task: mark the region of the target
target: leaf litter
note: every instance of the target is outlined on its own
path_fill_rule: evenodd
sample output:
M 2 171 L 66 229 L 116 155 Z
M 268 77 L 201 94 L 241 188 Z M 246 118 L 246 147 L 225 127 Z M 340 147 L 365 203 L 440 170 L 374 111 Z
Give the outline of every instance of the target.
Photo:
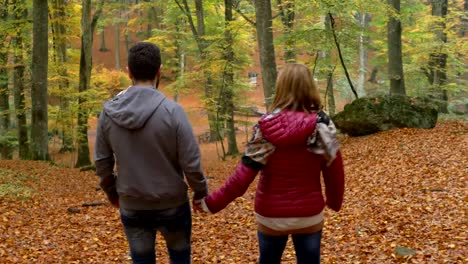
M 467 224 L 466 205 L 468 201 L 466 179 L 468 172 L 468 126 L 465 122 L 441 122 L 433 130 L 413 129 L 398 129 L 358 138 L 341 137 L 346 176 L 346 189 L 343 208 L 338 214 L 326 209 L 322 243 L 322 263 L 467 263 Z M 0 161 L 0 170 L 28 176 L 36 180 L 27 183 L 27 187 L 33 189 L 27 199 L 3 195 L 0 199 L 0 258 L 2 263 L 130 263 L 127 245 L 117 210 L 108 205 L 100 206 L 82 206 L 84 203 L 106 202 L 104 192 L 96 190 L 98 180 L 94 173 L 53 166 L 46 162 L 17 161 Z M 255 194 L 256 181 L 243 197 L 237 199 L 223 211 L 215 215 L 194 214 L 192 241 L 193 263 L 256 263 L 258 256 L 255 218 L 253 212 L 253 202 Z M 221 185 L 234 169 L 239 158 L 219 163 L 213 155 L 213 145 L 205 144 L 201 146 L 205 170 L 209 178 L 210 189 L 214 190 Z M 158 235 L 157 246 L 158 263 L 169 263 L 163 239 Z M 283 255 L 283 263 L 296 263 L 293 247 L 290 240 Z M 69 208 L 78 208 L 77 212 L 71 214 Z

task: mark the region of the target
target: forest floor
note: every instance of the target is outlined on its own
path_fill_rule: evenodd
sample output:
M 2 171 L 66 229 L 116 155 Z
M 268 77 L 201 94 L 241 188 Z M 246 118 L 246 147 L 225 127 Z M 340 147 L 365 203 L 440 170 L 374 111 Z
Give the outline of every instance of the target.
M 461 121 L 441 121 L 435 129 L 398 129 L 358 138 L 341 137 L 346 173 L 346 189 L 343 208 L 338 214 L 326 209 L 322 245 L 322 263 L 468 263 L 467 193 L 468 157 L 468 123 Z M 44 162 L 20 161 L 0 161 L 0 263 L 129 263 L 127 245 L 117 210 L 108 205 L 85 207 L 83 203 L 100 201 L 106 202 L 104 193 L 96 189 L 99 180 L 92 171 L 82 172 Z M 193 218 L 193 263 L 256 263 L 258 255 L 255 218 L 253 212 L 253 203 L 256 184 L 252 184 L 247 193 L 216 215 L 205 215 L 195 214 Z M 215 155 L 216 147 L 212 144 L 201 144 L 204 165 L 211 191 L 221 185 L 233 170 L 240 158 L 235 158 L 224 162 L 218 161 Z M 158 263 L 168 263 L 164 242 L 159 236 L 157 246 Z M 283 256 L 284 263 L 295 263 L 294 252 L 290 240 Z M 399 257 L 406 252 L 408 257 Z

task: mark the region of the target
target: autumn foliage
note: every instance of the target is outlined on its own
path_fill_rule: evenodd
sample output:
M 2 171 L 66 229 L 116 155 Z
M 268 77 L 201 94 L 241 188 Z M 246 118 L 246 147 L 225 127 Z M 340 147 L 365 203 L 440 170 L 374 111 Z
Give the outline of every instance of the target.
M 346 173 L 346 189 L 344 206 L 338 214 L 325 210 L 326 221 L 322 243 L 322 263 L 467 263 L 466 182 L 468 155 L 468 124 L 460 122 L 442 122 L 433 130 L 413 129 L 399 129 L 359 138 L 341 137 Z M 82 172 L 76 169 L 63 168 L 42 162 L 20 161 L 0 161 L 0 263 L 129 263 L 127 244 L 119 219 L 118 211 L 110 206 L 81 206 L 87 202 L 106 201 L 103 192 L 96 189 L 98 180 L 92 171 Z M 253 213 L 253 202 L 256 184 L 252 184 L 248 192 L 219 214 L 210 216 L 195 214 L 193 225 L 193 263 L 256 263 L 258 255 L 255 219 Z M 220 162 L 210 155 L 213 145 L 202 145 L 204 164 L 211 190 L 219 186 L 235 167 L 238 159 Z M 158 263 L 168 263 L 163 240 L 158 236 Z M 295 263 L 295 258 L 290 241 L 283 257 L 284 263 Z M 404 248 L 414 252 L 406 256 L 397 253 L 397 248 Z M 17 180 L 13 187 L 5 187 L 13 179 Z

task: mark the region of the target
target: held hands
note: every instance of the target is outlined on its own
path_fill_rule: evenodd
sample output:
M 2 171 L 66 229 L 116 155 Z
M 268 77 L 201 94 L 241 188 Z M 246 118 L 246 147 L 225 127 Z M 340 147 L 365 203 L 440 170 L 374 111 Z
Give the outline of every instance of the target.
M 193 200 L 193 210 L 198 213 L 204 213 L 202 214 L 208 213 L 206 214 L 211 214 L 211 213 L 205 202 L 205 198 L 204 198 L 197 200 Z
M 202 208 L 202 202 L 204 198 L 197 200 L 193 200 L 193 204 L 192 202 L 194 212 L 198 213 L 202 213 L 204 212 Z

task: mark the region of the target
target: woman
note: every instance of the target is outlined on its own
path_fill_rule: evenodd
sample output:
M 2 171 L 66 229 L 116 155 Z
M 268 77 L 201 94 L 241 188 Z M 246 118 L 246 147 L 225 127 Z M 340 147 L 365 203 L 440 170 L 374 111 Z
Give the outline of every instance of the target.
M 323 223 L 323 212 L 325 205 L 337 212 L 341 208 L 344 190 L 344 170 L 333 123 L 321 110 L 322 107 L 318 90 L 307 67 L 299 64 L 287 64 L 280 73 L 277 81 L 275 98 L 269 113 L 261 118 L 254 128 L 254 135 L 247 145 L 244 156 L 234 172 L 222 187 L 201 201 L 201 206 L 206 212 L 215 213 L 220 211 L 236 198 L 242 196 L 260 170 L 261 174 L 256 193 L 255 204 L 255 213 L 258 224 L 258 236 L 260 252 L 260 264 L 269 264 L 280 263 L 289 235 L 292 237 L 296 253 L 297 263 L 320 263 L 320 245 Z M 320 178 L 322 172 L 326 190 L 326 200 L 322 194 Z

